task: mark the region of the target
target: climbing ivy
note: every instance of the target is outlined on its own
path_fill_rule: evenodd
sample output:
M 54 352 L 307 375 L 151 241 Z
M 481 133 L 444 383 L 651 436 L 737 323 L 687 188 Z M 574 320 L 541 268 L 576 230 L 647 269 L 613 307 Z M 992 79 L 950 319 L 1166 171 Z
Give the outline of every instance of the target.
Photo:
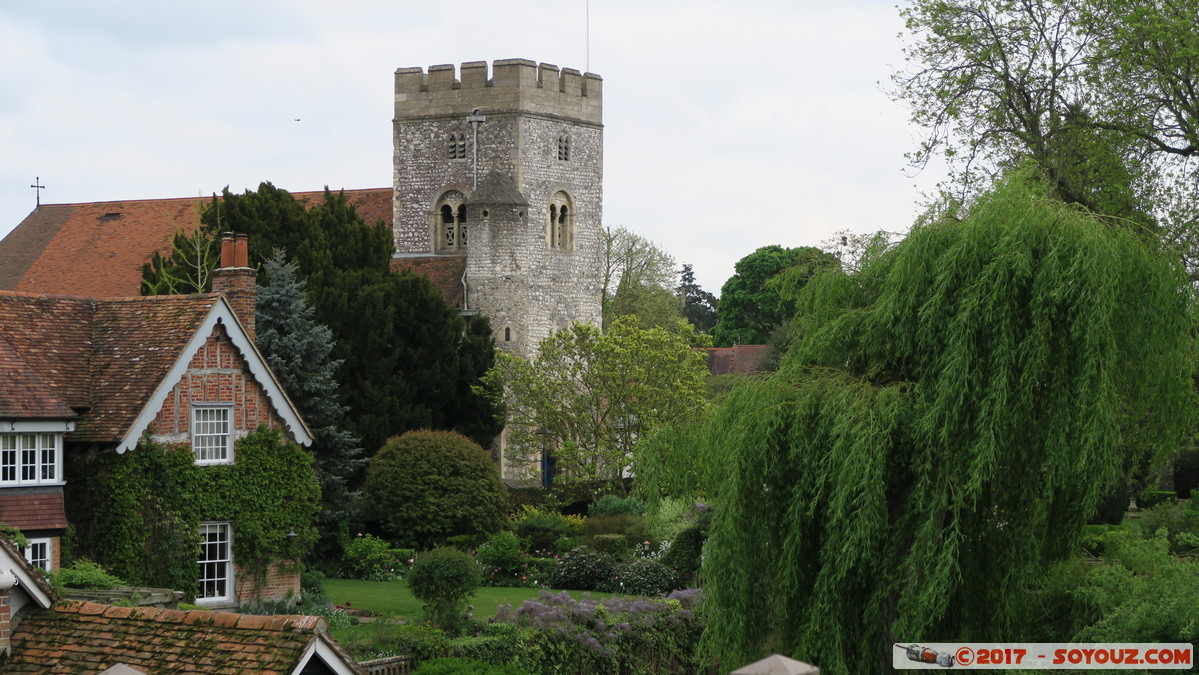
M 80 477 L 67 484 L 68 517 L 76 528 L 75 554 L 95 560 L 132 584 L 173 588 L 193 595 L 197 589 L 200 520 L 229 521 L 233 524 L 233 555 L 241 571 L 262 580 L 272 562 L 301 559 L 316 541 L 313 524 L 320 502 L 311 454 L 293 443 L 285 443 L 277 430 L 262 428 L 235 442 L 235 464 L 197 467 L 187 445 L 164 445 L 144 438 L 135 449 L 123 455 L 99 451 L 69 455 L 69 475 Z

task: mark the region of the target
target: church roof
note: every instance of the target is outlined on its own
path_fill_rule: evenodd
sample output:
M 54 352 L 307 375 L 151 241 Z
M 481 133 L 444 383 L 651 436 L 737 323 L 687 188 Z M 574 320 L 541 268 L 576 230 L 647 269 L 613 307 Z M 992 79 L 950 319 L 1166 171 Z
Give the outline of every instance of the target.
M 211 198 L 183 198 L 45 205 L 39 206 L 0 242 L 0 289 L 38 293 L 103 297 L 134 296 L 140 292 L 141 268 L 156 252 L 167 253 L 174 233 L 179 230 L 189 234 L 199 225 L 201 211 Z M 346 197 L 368 223 L 382 220 L 391 225 L 391 187 L 343 191 Z M 323 201 L 324 192 L 291 193 L 310 208 Z
M 518 189 L 512 178 L 506 174 L 497 171 L 493 171 L 488 173 L 475 190 L 467 200 L 467 204 L 482 204 L 528 206 L 528 202 Z
M 461 307 L 463 300 L 462 278 L 466 268 L 466 257 L 462 255 L 451 256 L 447 255 L 424 255 L 420 256 L 406 256 L 392 258 L 391 269 L 396 272 L 410 271 L 428 277 L 433 286 L 439 290 L 447 304 L 453 307 Z
M 711 375 L 742 374 L 757 372 L 766 356 L 772 348 L 770 345 L 737 345 L 732 347 L 716 348 L 706 348 L 708 359 L 708 367 Z

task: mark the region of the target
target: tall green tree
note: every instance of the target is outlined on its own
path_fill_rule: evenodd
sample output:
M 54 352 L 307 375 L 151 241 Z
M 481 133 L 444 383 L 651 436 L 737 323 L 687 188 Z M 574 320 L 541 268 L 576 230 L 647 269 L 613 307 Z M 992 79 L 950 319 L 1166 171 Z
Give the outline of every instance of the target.
M 773 331 L 791 318 L 795 311 L 795 302 L 781 296 L 778 276 L 791 269 L 792 287 L 798 288 L 820 270 L 835 269 L 838 263 L 834 256 L 814 247 L 785 248 L 778 245 L 763 246 L 735 263 L 735 274 L 723 284 L 718 311 L 719 320 L 713 331 L 713 338 L 716 346 L 731 346 L 735 344 L 766 344 Z
M 256 343 L 282 386 L 313 430 L 315 438 L 316 467 L 321 489 L 322 511 L 317 522 L 322 536 L 317 553 L 334 557 L 340 550 L 340 537 L 349 537 L 347 526 L 357 494 L 353 486 L 366 463 L 359 440 L 343 428 L 348 407 L 342 404 L 337 375 L 342 361 L 331 358 L 335 343 L 331 329 L 314 321 L 314 312 L 305 295 L 305 282 L 299 278 L 297 264 L 287 262 L 282 249 L 276 249 L 274 255 L 265 262 L 264 269 L 269 285 L 258 287 L 256 307 Z
M 603 333 L 593 325 L 577 323 L 544 339 L 532 361 L 501 352 L 496 365 L 485 378 L 494 395 L 506 406 L 508 435 L 514 463 L 535 462 L 543 451 L 552 453 L 565 480 L 619 480 L 633 461 L 635 448 L 640 438 L 663 426 L 695 420 L 703 413 L 706 374 L 706 355 L 690 348 L 693 338 L 691 327 L 681 320 L 673 329 L 639 327 L 632 317 L 620 317 Z
M 948 0 L 915 0 L 900 10 L 910 34 L 906 69 L 895 76 L 895 96 L 911 106 L 913 120 L 929 132 L 910 160 L 920 168 L 936 155 L 945 158 L 953 173 L 954 188 L 969 193 L 989 184 L 999 172 L 1023 161 L 1033 161 L 1060 198 L 1103 213 L 1162 227 L 1165 238 L 1179 247 L 1194 268 L 1198 198 L 1192 185 L 1199 176 L 1199 101 L 1195 79 L 1199 69 L 1199 35 L 1194 30 L 1196 10 L 1190 2 L 1155 2 L 1151 0 Z
M 366 223 L 342 194 L 327 190 L 317 204 L 308 209 L 287 192 L 265 181 L 257 190 L 236 194 L 226 189 L 203 211 L 200 232 L 213 241 L 225 230 L 249 234 L 250 264 L 260 269 L 260 280 L 265 283 L 263 264 L 274 249 L 282 249 L 297 264 L 316 322 L 330 328 L 336 341 L 332 357 L 342 363 L 337 375 L 339 394 L 348 409 L 344 427 L 371 453 L 389 437 L 414 428 L 459 429 L 484 446 L 501 430 L 488 397 L 472 393 L 482 373 L 490 366 L 493 355 L 488 322 L 474 321 L 469 329 L 424 276 L 394 273 L 389 269 L 393 246 L 390 230 L 383 222 Z
M 642 328 L 654 326 L 669 327 L 682 317 L 680 302 L 674 290 L 674 259 L 657 244 L 622 227 L 605 229 L 602 301 L 604 327 L 608 326 L 616 319 L 623 316 L 633 316 Z
M 683 317 L 699 332 L 710 333 L 716 324 L 718 302 L 715 296 L 703 289 L 696 281 L 691 264 L 684 264 L 679 272 L 680 281 L 677 291 L 681 300 Z
M 711 657 L 733 668 L 775 650 L 817 665 L 829 675 L 886 671 L 894 642 L 1021 639 L 1027 586 L 1047 565 L 1071 553 L 1102 495 L 1127 474 L 1154 475 L 1165 456 L 1175 451 L 1195 417 L 1192 381 L 1193 294 L 1180 263 L 1130 233 L 1058 200 L 1044 183 L 1018 172 L 966 209 L 945 207 L 914 226 L 905 242 L 866 260 L 858 275 L 820 274 L 805 288 L 799 302 L 802 334 L 777 374 L 735 389 L 694 445 L 674 449 L 684 476 L 707 478 L 717 514 L 705 552 L 706 594 L 711 612 L 704 642 Z M 745 560 L 760 562 L 746 575 Z

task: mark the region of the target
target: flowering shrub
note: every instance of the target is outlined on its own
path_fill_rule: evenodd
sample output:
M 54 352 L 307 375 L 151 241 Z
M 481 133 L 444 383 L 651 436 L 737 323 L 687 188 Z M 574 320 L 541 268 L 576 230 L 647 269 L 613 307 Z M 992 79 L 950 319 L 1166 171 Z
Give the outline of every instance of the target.
M 600 590 L 618 593 L 651 596 L 662 596 L 681 587 L 680 576 L 671 568 L 661 562 L 653 560 L 633 560 L 619 566 L 606 586 L 601 586 Z
M 689 589 L 662 599 L 614 598 L 601 602 L 586 597 L 578 601 L 565 592 L 554 594 L 544 591 L 534 600 L 528 600 L 515 610 L 506 604 L 499 607 L 495 625 L 486 631 L 493 638 L 485 643 L 479 637 L 470 645 L 471 657 L 491 663 L 510 663 L 531 672 L 631 673 L 635 674 L 696 672 L 699 666 L 695 650 L 702 627 L 693 611 L 702 597 L 697 589 Z
M 358 536 L 346 546 L 342 562 L 342 573 L 348 578 L 375 581 L 392 581 L 401 578 L 411 563 L 413 555 L 410 549 L 393 549 L 389 543 L 372 535 L 368 534 Z
M 598 552 L 586 547 L 580 547 L 558 558 L 549 580 L 551 587 L 559 589 L 584 590 L 597 590 L 602 587 L 606 587 L 612 578 L 616 568 L 616 559 L 612 555 Z
M 504 531 L 494 535 L 477 550 L 476 558 L 483 570 L 483 586 L 519 587 L 539 587 L 547 580 L 548 575 L 543 567 L 535 564 L 521 551 L 519 539 L 511 531 Z

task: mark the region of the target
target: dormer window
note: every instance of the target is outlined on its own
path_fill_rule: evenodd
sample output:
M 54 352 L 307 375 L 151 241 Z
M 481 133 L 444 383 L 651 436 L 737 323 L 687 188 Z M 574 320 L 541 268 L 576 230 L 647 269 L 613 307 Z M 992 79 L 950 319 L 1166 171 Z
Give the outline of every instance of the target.
M 447 144 L 447 157 L 452 160 L 459 159 L 466 159 L 466 142 L 464 133 L 452 133 L 448 135 Z
M 438 201 L 434 216 L 435 224 L 435 240 L 439 251 L 449 251 L 464 250 L 468 242 L 467 221 L 464 195 L 455 189 L 444 193 Z
M 571 153 L 571 140 L 569 134 L 564 132 L 558 136 L 557 159 L 561 161 L 569 161 Z

